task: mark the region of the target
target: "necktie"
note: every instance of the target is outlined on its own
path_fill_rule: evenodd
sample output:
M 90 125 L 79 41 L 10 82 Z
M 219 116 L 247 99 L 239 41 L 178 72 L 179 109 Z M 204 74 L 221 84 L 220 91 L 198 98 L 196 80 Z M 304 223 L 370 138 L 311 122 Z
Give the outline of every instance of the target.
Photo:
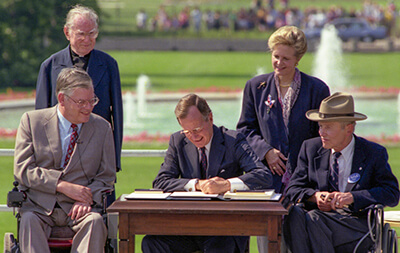
M 207 164 L 207 157 L 205 151 L 205 147 L 202 147 L 201 149 L 200 147 L 201 155 L 200 167 L 201 171 L 202 179 L 205 179 L 206 178 Z
M 333 166 L 332 164 L 332 169 L 330 175 L 330 181 L 332 188 L 333 186 L 333 191 L 338 191 L 339 189 L 339 170 L 338 159 L 341 155 L 341 153 L 339 152 L 335 152 L 333 155 L 334 159 Z
M 72 132 L 70 139 L 70 142 L 68 146 L 67 152 L 64 163 L 64 167 L 68 164 L 69 160 L 74 149 L 75 144 L 78 137 L 78 126 L 75 124 L 71 124 Z

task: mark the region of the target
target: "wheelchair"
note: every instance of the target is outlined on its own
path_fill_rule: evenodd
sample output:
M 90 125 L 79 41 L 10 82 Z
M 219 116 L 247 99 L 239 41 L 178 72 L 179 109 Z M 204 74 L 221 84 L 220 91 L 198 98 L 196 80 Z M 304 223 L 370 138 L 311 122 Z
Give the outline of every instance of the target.
M 384 223 L 384 207 L 380 204 L 376 204 L 373 208 L 369 209 L 368 214 L 368 223 L 369 231 L 358 243 L 355 248 L 353 252 L 355 253 L 357 252 L 357 248 L 367 236 L 370 236 L 374 244 L 373 248 L 369 253 L 397 253 L 398 251 L 397 238 L 397 234 L 395 230 L 391 228 L 389 223 Z
M 366 238 L 369 237 L 371 238 L 374 244 L 371 248 L 367 253 L 398 253 L 397 236 L 396 230 L 391 228 L 389 223 L 384 223 L 384 208 L 382 204 L 377 204 L 368 209 L 368 226 L 369 230 L 360 240 L 354 248 L 353 253 L 357 253 L 357 249 Z M 300 202 L 295 205 L 305 208 L 305 203 Z M 283 252 L 289 253 L 289 251 L 284 244 L 283 248 Z
M 13 233 L 6 233 L 4 237 L 4 253 L 21 253 L 18 240 L 19 236 L 19 225 L 21 217 L 20 218 L 19 210 L 26 198 L 26 193 L 18 189 L 18 182 L 16 181 L 13 183 L 14 187 L 8 194 L 7 199 L 7 206 L 14 208 L 14 214 L 17 219 L 17 237 L 15 237 Z M 67 227 L 52 227 L 50 238 L 48 240 L 48 245 L 52 253 L 65 253 L 69 252 L 72 245 L 72 240 L 74 233 L 71 228 Z M 97 207 L 101 207 L 101 214 L 105 223 L 107 227 L 112 226 L 108 220 L 108 216 L 106 212 L 107 204 L 107 197 L 112 194 L 113 190 L 107 190 L 102 193 L 102 205 Z M 106 243 L 104 253 L 118 253 L 117 240 L 113 239 L 108 236 Z M 16 215 L 15 213 L 15 209 L 17 209 Z

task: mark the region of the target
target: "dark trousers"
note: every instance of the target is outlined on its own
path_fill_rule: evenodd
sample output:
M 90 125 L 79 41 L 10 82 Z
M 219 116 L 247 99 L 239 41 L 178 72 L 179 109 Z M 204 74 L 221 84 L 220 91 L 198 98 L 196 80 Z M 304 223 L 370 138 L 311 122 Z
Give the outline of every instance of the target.
M 218 236 L 174 236 L 152 235 L 146 235 L 142 241 L 142 253 L 191 253 L 199 250 L 205 253 L 243 253 L 249 237 Z M 241 245 L 237 245 L 236 239 L 239 239 Z
M 348 214 L 331 211 L 332 212 L 325 212 L 315 209 L 308 211 L 298 206 L 293 206 L 288 215 L 284 216 L 283 231 L 285 241 L 289 250 L 294 253 L 314 252 L 315 253 L 319 252 L 330 253 L 340 252 L 341 253 L 352 252 L 360 239 L 369 231 L 366 217 L 361 217 L 351 216 Z M 357 252 L 368 252 L 368 250 L 373 244 L 369 235 L 358 248 Z

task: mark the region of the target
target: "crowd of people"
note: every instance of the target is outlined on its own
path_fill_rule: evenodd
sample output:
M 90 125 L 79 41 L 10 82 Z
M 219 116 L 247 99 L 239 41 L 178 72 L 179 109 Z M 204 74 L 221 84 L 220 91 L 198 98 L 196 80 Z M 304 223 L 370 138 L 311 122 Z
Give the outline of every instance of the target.
M 275 7 L 272 0 L 264 4 L 260 1 L 254 0 L 249 8 L 242 7 L 238 10 L 202 10 L 198 7 L 191 7 L 187 6 L 177 13 L 167 13 L 166 6 L 162 5 L 154 16 L 149 16 L 143 8 L 136 14 L 136 26 L 138 30 L 157 31 L 165 32 L 169 31 L 186 30 L 192 27 L 195 32 L 199 32 L 203 30 L 214 30 L 227 29 L 235 31 L 256 29 L 260 31 L 274 30 L 285 25 L 292 25 L 303 28 L 321 27 L 328 22 L 340 17 L 355 17 L 364 18 L 373 25 L 385 25 L 390 32 L 396 24 L 396 18 L 399 14 L 396 9 L 395 3 L 391 1 L 386 5 L 381 5 L 369 0 L 364 1 L 362 9 L 358 10 L 354 8 L 347 10 L 339 6 L 333 6 L 327 9 L 315 7 L 309 7 L 303 10 L 296 7 L 289 7 L 288 1 L 280 1 L 280 8 Z

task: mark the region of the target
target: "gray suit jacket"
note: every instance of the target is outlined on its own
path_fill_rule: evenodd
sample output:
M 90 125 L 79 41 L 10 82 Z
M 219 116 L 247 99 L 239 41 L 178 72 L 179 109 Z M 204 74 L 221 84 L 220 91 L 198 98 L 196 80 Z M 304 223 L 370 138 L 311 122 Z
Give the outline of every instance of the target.
M 27 194 L 27 200 L 21 209 L 34 211 L 50 215 L 57 201 L 60 206 L 67 214 L 75 201 L 64 195 L 56 192 L 56 187 L 59 179 L 91 188 L 94 202 L 101 205 L 101 191 L 112 188 L 115 180 L 115 155 L 112 130 L 110 124 L 102 118 L 92 113 L 88 122 L 83 124 L 74 150 L 67 166 L 62 169 L 62 151 L 58 125 L 57 111 L 56 107 L 28 112 L 23 115 L 17 133 L 14 158 L 14 177 L 19 182 L 21 187 Z

